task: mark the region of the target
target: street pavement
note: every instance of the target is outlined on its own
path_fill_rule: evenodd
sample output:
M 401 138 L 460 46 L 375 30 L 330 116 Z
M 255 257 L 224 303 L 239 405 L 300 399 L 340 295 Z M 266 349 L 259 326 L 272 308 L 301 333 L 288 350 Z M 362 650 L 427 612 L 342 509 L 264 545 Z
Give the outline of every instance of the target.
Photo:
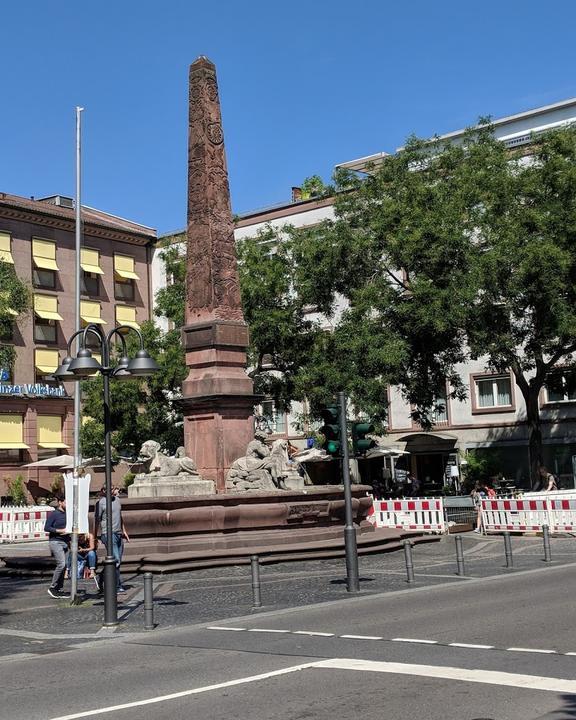
M 0 717 L 21 720 L 91 717 L 120 718 L 189 718 L 202 712 L 214 718 L 288 719 L 313 718 L 451 718 L 455 720 L 576 719 L 576 636 L 573 605 L 576 582 L 573 538 L 553 538 L 553 563 L 544 564 L 541 538 L 513 538 L 514 569 L 505 569 L 502 538 L 464 537 L 467 577 L 455 576 L 454 538 L 414 548 L 416 584 L 407 586 L 402 552 L 360 558 L 362 591 L 358 596 L 345 593 L 343 560 L 291 564 L 262 567 L 262 609 L 251 611 L 249 568 L 243 566 L 200 571 L 161 578 L 156 585 L 156 630 L 143 633 L 140 579 L 127 579 L 132 588 L 121 606 L 122 623 L 115 633 L 101 629 L 102 601 L 95 597 L 75 608 L 46 595 L 47 579 L 0 577 L 0 668 L 3 692 Z

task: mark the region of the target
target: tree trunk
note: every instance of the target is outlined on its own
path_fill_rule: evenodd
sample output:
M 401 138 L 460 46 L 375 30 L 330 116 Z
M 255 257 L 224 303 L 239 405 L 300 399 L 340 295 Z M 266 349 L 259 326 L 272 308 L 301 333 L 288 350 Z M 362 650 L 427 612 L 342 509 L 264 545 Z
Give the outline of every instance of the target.
M 529 465 L 531 486 L 532 490 L 536 488 L 540 481 L 539 471 L 538 473 L 539 466 L 543 464 L 542 449 L 542 433 L 540 419 L 539 398 L 540 388 L 530 385 L 525 396 L 528 430 Z

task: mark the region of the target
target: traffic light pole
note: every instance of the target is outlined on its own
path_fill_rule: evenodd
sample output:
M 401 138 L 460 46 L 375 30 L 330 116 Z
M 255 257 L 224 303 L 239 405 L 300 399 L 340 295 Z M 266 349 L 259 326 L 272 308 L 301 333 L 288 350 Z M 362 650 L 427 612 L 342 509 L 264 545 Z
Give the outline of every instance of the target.
M 352 500 L 347 433 L 347 406 L 345 392 L 338 392 L 340 436 L 342 455 L 342 478 L 344 490 L 345 506 L 345 527 L 344 531 L 347 577 L 347 592 L 359 592 L 359 575 L 356 531 L 353 520 Z

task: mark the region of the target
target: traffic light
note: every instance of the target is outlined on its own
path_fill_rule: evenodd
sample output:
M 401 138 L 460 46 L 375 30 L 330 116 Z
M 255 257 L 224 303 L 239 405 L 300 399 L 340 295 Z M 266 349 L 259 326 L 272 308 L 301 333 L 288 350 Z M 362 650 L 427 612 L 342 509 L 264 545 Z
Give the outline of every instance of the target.
M 366 422 L 354 422 L 352 425 L 352 443 L 354 455 L 363 455 L 370 449 L 376 446 L 377 444 L 375 440 L 371 438 L 367 438 L 366 435 L 375 431 L 375 428 L 373 424 Z
M 335 457 L 340 455 L 341 449 L 341 445 L 339 421 L 339 410 L 338 406 L 327 406 L 321 412 L 325 424 L 318 430 L 325 436 L 324 448 L 327 454 Z

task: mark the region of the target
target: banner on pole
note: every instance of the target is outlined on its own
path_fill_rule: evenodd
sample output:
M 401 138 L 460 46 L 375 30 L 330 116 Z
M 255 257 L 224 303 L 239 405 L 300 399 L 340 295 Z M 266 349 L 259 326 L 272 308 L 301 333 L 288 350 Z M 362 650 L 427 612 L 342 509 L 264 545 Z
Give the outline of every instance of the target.
M 88 512 L 89 504 L 89 492 L 91 477 L 89 474 L 77 477 L 78 519 L 78 533 L 85 534 L 89 532 Z M 74 491 L 73 489 L 75 478 L 73 473 L 66 473 L 64 477 L 66 504 L 66 532 L 72 532 L 73 522 L 73 503 Z

